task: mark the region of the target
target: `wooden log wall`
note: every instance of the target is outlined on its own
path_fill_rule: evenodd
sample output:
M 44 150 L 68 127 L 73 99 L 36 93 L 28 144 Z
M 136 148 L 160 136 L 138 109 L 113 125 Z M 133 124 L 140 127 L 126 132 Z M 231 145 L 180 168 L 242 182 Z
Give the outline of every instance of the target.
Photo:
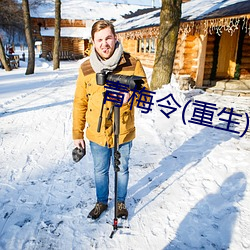
M 244 37 L 244 39 L 242 49 L 242 55 L 240 69 L 240 79 L 250 79 L 250 36 L 246 34 Z
M 84 52 L 85 50 L 88 46 L 88 40 L 84 40 L 76 38 L 61 38 L 60 52 L 61 51 L 68 51 L 74 54 L 77 58 L 81 58 L 84 56 Z M 45 59 L 48 53 L 53 51 L 54 41 L 54 37 L 42 37 L 42 57 Z
M 131 55 L 140 60 L 142 64 L 146 67 L 152 68 L 154 64 L 155 54 L 155 53 L 146 52 L 146 51 L 143 52 L 138 49 L 139 44 L 139 40 L 131 39 L 125 39 L 121 38 L 120 40 L 123 46 L 124 51 L 131 53 Z M 140 39 L 140 42 L 144 41 L 146 38 L 144 39 Z
M 175 57 L 174 62 L 173 69 L 173 73 L 177 75 L 178 75 L 180 70 L 183 68 L 183 64 L 184 60 L 182 51 L 184 50 L 185 40 L 185 36 L 181 35 L 179 35 L 177 41 Z
M 155 56 L 155 54 L 146 53 L 144 54 L 136 53 L 134 56 L 139 59 L 144 66 L 149 68 L 153 68 L 154 64 Z
M 53 47 L 54 39 L 53 37 L 42 37 L 42 57 L 45 58 L 46 58 L 46 57 L 48 53 L 48 52 L 52 52 L 53 51 Z
M 70 38 L 61 38 L 60 51 L 68 51 L 73 52 L 73 40 Z
M 208 34 L 207 41 L 206 57 L 205 59 L 204 76 L 203 80 L 207 82 L 207 84 L 206 85 L 210 83 L 210 79 L 212 72 L 214 56 L 215 40 L 216 39 L 215 34 L 212 35 Z
M 82 56 L 84 55 L 84 51 L 88 48 L 89 41 L 87 39 L 83 40 L 82 39 L 74 38 L 73 41 L 73 50 L 72 50 L 75 56 L 76 55 L 80 55 L 78 56 L 82 55 Z
M 199 52 L 198 39 L 198 37 L 194 35 L 188 35 L 185 42 L 184 59 L 184 63 L 182 71 L 181 70 L 180 74 L 186 74 L 190 75 L 191 78 L 194 79 L 196 78 L 197 68 L 197 60 Z
M 32 25 L 34 29 L 39 29 L 39 26 L 44 28 L 53 27 L 54 27 L 55 22 L 54 18 L 31 18 Z M 61 27 L 86 27 L 86 21 L 84 20 L 78 20 L 62 19 L 61 22 Z
M 121 41 L 122 42 L 124 51 L 126 51 L 132 54 L 135 54 L 136 53 L 137 41 L 138 40 L 134 40 L 130 39 L 128 40 L 123 40 L 123 42 Z
M 173 73 L 177 75 L 177 76 L 182 75 L 190 75 L 191 79 L 196 79 L 197 69 L 197 60 L 199 51 L 198 40 L 197 42 L 198 37 L 194 35 L 186 35 L 188 36 L 179 35 L 178 37 L 176 51 L 173 70 Z

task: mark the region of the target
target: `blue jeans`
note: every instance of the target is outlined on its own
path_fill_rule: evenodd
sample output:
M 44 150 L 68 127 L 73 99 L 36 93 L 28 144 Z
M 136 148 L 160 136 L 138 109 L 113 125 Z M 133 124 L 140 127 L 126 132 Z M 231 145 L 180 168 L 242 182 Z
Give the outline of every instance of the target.
M 90 145 L 91 151 L 93 157 L 94 165 L 94 172 L 95 178 L 96 192 L 97 202 L 101 202 L 105 204 L 109 203 L 108 202 L 109 190 L 109 173 L 111 158 L 113 163 L 114 148 L 110 148 L 101 146 L 95 143 L 90 141 Z M 132 146 L 132 141 L 119 145 L 119 151 L 121 155 L 120 161 L 121 163 L 119 166 L 120 170 L 118 173 L 118 187 L 117 200 L 124 203 L 127 193 L 127 189 L 129 176 L 128 163 L 130 155 L 130 151 Z

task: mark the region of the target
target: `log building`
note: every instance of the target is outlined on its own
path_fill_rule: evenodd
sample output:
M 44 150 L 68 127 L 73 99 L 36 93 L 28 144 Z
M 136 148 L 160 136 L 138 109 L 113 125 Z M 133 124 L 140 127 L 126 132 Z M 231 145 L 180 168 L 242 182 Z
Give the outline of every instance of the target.
M 61 56 L 60 54 L 61 59 L 69 59 L 69 55 L 74 55 L 75 58 L 82 58 L 85 54 L 89 44 L 90 30 L 89 26 L 94 22 L 90 20 L 87 21 L 83 20 L 75 20 L 61 19 L 61 35 L 60 48 Z M 54 41 L 54 28 L 55 18 L 32 18 L 33 36 L 35 41 L 42 41 L 42 46 L 41 50 L 42 52 L 41 57 L 48 58 L 48 55 L 53 51 Z
M 107 2 L 72 0 L 70 1 L 66 0 L 62 0 L 61 9 L 61 38 L 60 59 L 67 59 L 72 55 L 77 59 L 89 54 L 90 52 L 90 32 L 93 22 L 100 19 L 107 19 L 113 21 L 128 13 L 135 11 L 141 8 L 146 8 L 146 6 L 135 5 L 131 4 L 118 4 Z M 31 19 L 33 30 L 33 35 L 35 42 L 41 42 L 42 50 L 41 56 L 45 58 L 53 51 L 54 38 L 55 8 L 53 1 L 46 1 L 31 11 Z
M 182 76 L 189 76 L 197 87 L 206 87 L 213 86 L 216 81 L 223 79 L 250 79 L 250 1 L 240 0 L 233 4 L 216 1 L 211 1 L 210 6 L 204 7 L 203 1 L 193 0 L 182 3 L 182 15 L 177 44 L 173 72 L 177 77 Z M 144 65 L 148 67 L 153 67 L 159 31 L 160 15 L 160 8 L 149 9 L 145 12 L 138 11 L 130 16 L 126 16 L 124 20 L 115 23 L 119 38 L 123 45 L 124 49 L 141 60 Z

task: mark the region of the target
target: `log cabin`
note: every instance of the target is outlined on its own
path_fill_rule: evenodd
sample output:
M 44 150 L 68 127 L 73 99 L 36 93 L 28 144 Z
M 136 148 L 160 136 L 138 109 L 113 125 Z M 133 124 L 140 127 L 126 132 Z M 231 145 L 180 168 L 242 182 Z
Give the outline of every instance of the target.
M 93 21 L 91 20 L 75 20 L 61 19 L 61 29 L 60 52 L 60 60 L 73 59 L 80 59 L 84 57 L 88 53 L 87 49 L 89 45 L 90 30 L 89 26 L 91 26 Z M 45 58 L 52 61 L 52 55 L 54 43 L 54 28 L 55 18 L 32 18 L 33 36 L 35 41 L 41 41 L 41 57 Z
M 108 2 L 104 2 L 75 0 L 67 1 L 69 0 L 61 0 L 61 38 L 60 59 L 71 59 L 73 58 L 78 59 L 84 57 L 85 55 L 89 55 L 91 45 L 90 32 L 93 22 L 100 19 L 107 19 L 113 21 L 122 17 L 121 16 L 137 10 L 141 8 L 147 8 L 146 6 L 127 4 L 117 4 Z M 31 19 L 34 41 L 38 41 L 42 42 L 41 47 L 41 57 L 51 59 L 53 48 L 54 40 L 55 4 L 51 1 L 45 1 L 44 3 L 31 10 Z
M 182 2 L 182 14 L 178 37 L 173 69 L 173 73 L 178 77 L 189 77 L 196 87 L 203 88 L 212 87 L 220 80 L 236 79 L 241 80 L 250 80 L 250 0 L 212 1 L 191 0 Z M 160 17 L 160 8 L 153 8 L 143 12 L 138 11 L 128 16 L 123 20 L 115 22 L 115 25 L 119 40 L 122 42 L 124 49 L 141 60 L 144 66 L 153 67 L 159 31 Z M 249 83 L 248 89 L 250 89 Z

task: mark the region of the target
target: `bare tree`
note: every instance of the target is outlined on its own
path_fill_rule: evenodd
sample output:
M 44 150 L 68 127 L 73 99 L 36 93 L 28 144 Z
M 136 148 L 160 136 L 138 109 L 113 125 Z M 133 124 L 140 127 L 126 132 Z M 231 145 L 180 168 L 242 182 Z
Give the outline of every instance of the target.
M 181 6 L 182 0 L 162 0 L 162 5 L 160 17 L 160 27 L 156 55 L 153 71 L 151 84 L 150 85 L 152 89 L 160 88 L 164 84 L 170 83 L 174 60 L 179 27 L 181 14 Z
M 0 36 L 0 59 L 2 66 L 6 69 L 4 70 L 9 71 L 11 70 L 10 66 L 7 61 L 4 47 L 4 43 L 12 43 L 14 42 L 14 38 L 16 34 L 21 34 L 23 29 L 22 11 L 21 6 L 16 0 L 0 0 L 0 28 L 1 30 L 2 28 L 4 36 Z
M 19 34 L 23 27 L 22 25 L 23 21 L 23 18 L 21 4 L 16 0 L 0 0 L 0 20 L 1 20 L 0 24 L 0 28 L 4 30 L 9 36 L 10 38 L 11 33 L 13 34 L 18 32 Z
M 29 1 L 27 0 L 22 0 L 23 15 L 24 19 L 25 34 L 28 47 L 28 63 L 25 75 L 33 74 L 34 73 L 35 63 L 35 54 L 34 43 L 32 35 L 31 23 L 30 18 Z
M 4 45 L 3 47 L 1 36 L 0 38 L 0 59 L 1 63 L 6 71 L 10 71 L 11 69 L 6 59 L 5 51 L 4 50 Z
M 55 0 L 55 26 L 54 41 L 53 58 L 53 70 L 60 68 L 59 47 L 60 49 L 60 37 L 61 19 L 61 0 Z
M 44 4 L 46 4 L 46 0 L 29 0 L 29 3 L 30 9 L 35 9 Z

